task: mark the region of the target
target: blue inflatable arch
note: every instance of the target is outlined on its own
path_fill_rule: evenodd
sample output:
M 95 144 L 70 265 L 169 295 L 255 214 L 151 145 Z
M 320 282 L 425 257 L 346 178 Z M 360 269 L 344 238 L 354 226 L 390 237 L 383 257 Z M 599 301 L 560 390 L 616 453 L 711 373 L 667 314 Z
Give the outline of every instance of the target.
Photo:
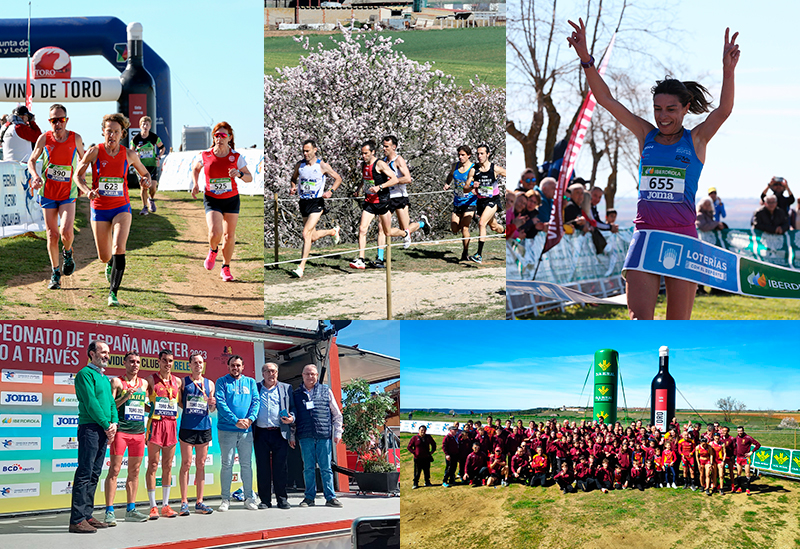
M 124 50 L 118 52 L 119 44 L 127 45 L 127 25 L 117 17 L 88 17 L 48 18 L 32 18 L 30 28 L 31 54 L 43 47 L 50 46 L 60 47 L 72 56 L 101 55 L 121 73 L 126 67 L 126 61 L 117 62 Z M 154 124 L 153 130 L 161 139 L 168 151 L 171 146 L 171 93 L 169 68 L 165 61 L 144 42 L 144 65 L 155 81 L 157 115 L 161 123 Z M 20 43 L 27 40 L 28 19 L 0 19 L 0 44 L 10 42 Z M 27 57 L 27 50 L 23 48 L 12 49 L 0 47 L 0 58 Z

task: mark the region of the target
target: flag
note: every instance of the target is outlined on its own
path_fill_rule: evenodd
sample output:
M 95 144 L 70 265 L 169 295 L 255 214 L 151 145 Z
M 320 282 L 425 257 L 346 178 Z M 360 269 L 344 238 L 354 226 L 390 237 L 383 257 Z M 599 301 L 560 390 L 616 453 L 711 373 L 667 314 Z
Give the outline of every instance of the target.
M 28 34 L 27 39 L 27 59 L 26 82 L 26 108 L 30 111 L 32 108 L 32 92 L 30 74 L 30 62 L 31 58 L 30 51 L 30 34 L 31 12 L 31 2 L 29 2 Z
M 559 243 L 564 233 L 562 210 L 563 196 L 585 137 L 594 109 L 597 103 L 593 94 L 590 89 L 583 103 L 576 123 L 572 130 L 570 138 L 560 170 L 549 223 L 547 238 L 542 253 L 543 254 Z M 614 34 L 604 56 L 602 63 L 598 71 L 601 76 L 605 73 L 615 39 Z

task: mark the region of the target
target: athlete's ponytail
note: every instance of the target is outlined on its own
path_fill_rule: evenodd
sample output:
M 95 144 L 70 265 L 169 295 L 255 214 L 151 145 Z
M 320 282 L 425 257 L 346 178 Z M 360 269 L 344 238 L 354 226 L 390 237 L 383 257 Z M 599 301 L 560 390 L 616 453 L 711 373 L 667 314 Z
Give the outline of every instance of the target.
M 664 80 L 657 81 L 657 85 L 651 88 L 652 95 L 663 94 L 675 95 L 683 106 L 689 105 L 689 112 L 696 114 L 707 112 L 712 108 L 711 96 L 707 89 L 699 83 L 692 81 L 682 82 L 676 79 L 666 76 Z

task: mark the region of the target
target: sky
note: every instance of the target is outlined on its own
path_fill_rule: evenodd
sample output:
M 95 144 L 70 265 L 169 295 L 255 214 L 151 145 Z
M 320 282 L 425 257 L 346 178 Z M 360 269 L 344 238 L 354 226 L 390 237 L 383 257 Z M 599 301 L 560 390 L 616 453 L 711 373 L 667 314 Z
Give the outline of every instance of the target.
M 786 335 L 795 329 L 793 324 L 767 321 L 740 321 L 670 322 L 668 330 L 654 322 L 634 322 L 624 330 L 611 329 L 605 321 L 543 321 L 523 331 L 505 321 L 407 321 L 402 323 L 401 408 L 490 409 L 516 410 L 543 407 L 591 405 L 591 379 L 580 395 L 596 350 L 613 349 L 618 352 L 621 382 L 618 405 L 623 406 L 622 387 L 629 407 L 649 407 L 650 385 L 659 367 L 659 347 L 666 345 L 670 350 L 669 371 L 676 381 L 678 409 L 715 409 L 717 399 L 731 396 L 745 404 L 749 410 L 799 409 L 800 369 L 787 344 Z
M 800 109 L 796 103 L 800 93 L 800 59 L 797 55 L 793 24 L 800 13 L 800 4 L 786 0 L 772 1 L 760 8 L 743 0 L 688 2 L 648 1 L 641 3 L 652 7 L 650 19 L 660 24 L 671 20 L 676 32 L 673 40 L 650 44 L 648 52 L 664 64 L 683 67 L 684 71 L 673 76 L 682 80 L 698 80 L 708 88 L 717 104 L 721 83 L 721 61 L 725 28 L 730 25 L 731 33 L 738 30 L 741 55 L 736 71 L 735 104 L 732 114 L 708 146 L 706 163 L 700 180 L 698 198 L 705 196 L 708 187 L 715 186 L 721 198 L 748 198 L 759 195 L 773 175 L 784 176 L 797 196 L 800 189 L 795 160 L 797 139 L 796 129 L 800 123 Z M 578 59 L 573 50 L 566 47 L 566 36 L 571 29 L 566 22 L 585 12 L 585 2 L 568 0 L 558 3 L 557 20 L 563 21 L 558 44 L 563 45 L 558 52 L 559 60 Z M 524 167 L 522 151 L 515 139 L 508 137 L 509 184 L 516 182 Z M 636 197 L 636 184 L 632 175 L 625 174 L 618 182 L 618 196 Z M 588 177 L 592 162 L 586 148 L 579 157 L 577 174 Z M 625 56 L 614 51 L 610 58 L 609 71 L 623 61 Z M 570 107 L 563 119 L 559 137 L 563 136 L 575 107 Z M 705 117 L 688 115 L 684 125 L 690 129 Z M 518 10 L 519 0 L 509 0 L 508 13 Z M 508 94 L 508 105 L 524 103 Z M 516 120 L 519 128 L 523 109 L 519 109 Z M 607 177 L 607 171 L 597 179 L 603 185 Z M 507 78 L 514 78 L 510 64 Z M 650 73 L 649 67 L 639 67 L 643 72 Z M 531 122 L 528 115 L 525 130 Z
M 80 16 L 115 16 L 126 24 L 137 21 L 143 24 L 143 39 L 169 66 L 171 74 L 173 148 L 178 149 L 182 126 L 212 125 L 225 119 L 233 127 L 237 147 L 263 146 L 263 5 L 251 0 L 232 0 L 222 3 L 203 0 L 116 2 L 110 4 L 87 0 L 32 0 L 32 18 Z M 100 123 L 103 115 L 116 111 L 116 102 L 66 103 L 69 116 L 68 128 L 82 135 L 85 145 L 101 141 Z M 118 77 L 120 73 L 101 56 L 72 57 L 72 76 L 99 77 Z M 25 78 L 26 62 L 24 58 L 2 58 L 0 62 L 0 76 Z M 2 18 L 28 18 L 28 0 L 2 0 Z M 34 103 L 32 110 L 42 131 L 50 129 L 47 119 L 49 103 Z M 16 103 L 0 102 L 0 112 L 10 113 Z
M 399 359 L 401 355 L 401 344 L 400 339 L 401 321 L 386 321 L 371 320 L 367 321 L 359 320 L 353 320 L 351 324 L 339 332 L 337 336 L 337 343 L 352 346 L 358 344 L 359 349 L 370 351 Z M 389 381 L 372 385 L 371 390 L 379 392 L 394 381 Z M 410 321 L 401 322 L 405 323 Z

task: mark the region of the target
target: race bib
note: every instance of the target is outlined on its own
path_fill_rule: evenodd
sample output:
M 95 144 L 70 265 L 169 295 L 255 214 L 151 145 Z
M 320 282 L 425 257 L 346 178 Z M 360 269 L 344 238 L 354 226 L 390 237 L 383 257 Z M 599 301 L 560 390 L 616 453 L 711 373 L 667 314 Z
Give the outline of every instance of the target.
M 138 152 L 141 159 L 149 159 L 154 157 L 154 150 L 152 149 L 142 149 L 138 151 Z
M 48 166 L 46 173 L 46 178 L 51 181 L 63 183 L 70 181 L 71 177 L 71 173 L 72 167 L 68 166 L 56 165 L 52 164 Z
M 154 404 L 154 414 L 164 417 L 177 417 L 178 407 L 177 400 L 164 397 L 157 397 Z
M 302 180 L 300 183 L 300 194 L 301 198 L 314 198 L 315 194 L 316 182 L 314 181 Z
M 144 421 L 145 417 L 145 409 L 143 401 L 129 400 L 124 407 L 124 419 L 127 421 Z
M 117 177 L 99 177 L 98 189 L 100 196 L 119 197 L 125 196 L 123 191 L 125 182 L 123 178 Z
M 211 178 L 209 185 L 210 191 L 214 194 L 221 194 L 233 191 L 233 182 L 231 178 Z
M 485 198 L 492 197 L 494 189 L 493 185 L 488 185 L 490 186 L 482 186 L 478 187 L 478 193 L 480 196 Z
M 185 413 L 189 414 L 193 414 L 206 415 L 208 410 L 208 403 L 206 399 L 201 395 L 192 395 L 188 396 L 185 407 Z
M 686 170 L 687 169 L 683 168 L 643 166 L 640 177 L 639 188 L 639 198 L 648 201 L 676 203 L 681 203 L 684 199 L 683 195 L 684 193 Z

